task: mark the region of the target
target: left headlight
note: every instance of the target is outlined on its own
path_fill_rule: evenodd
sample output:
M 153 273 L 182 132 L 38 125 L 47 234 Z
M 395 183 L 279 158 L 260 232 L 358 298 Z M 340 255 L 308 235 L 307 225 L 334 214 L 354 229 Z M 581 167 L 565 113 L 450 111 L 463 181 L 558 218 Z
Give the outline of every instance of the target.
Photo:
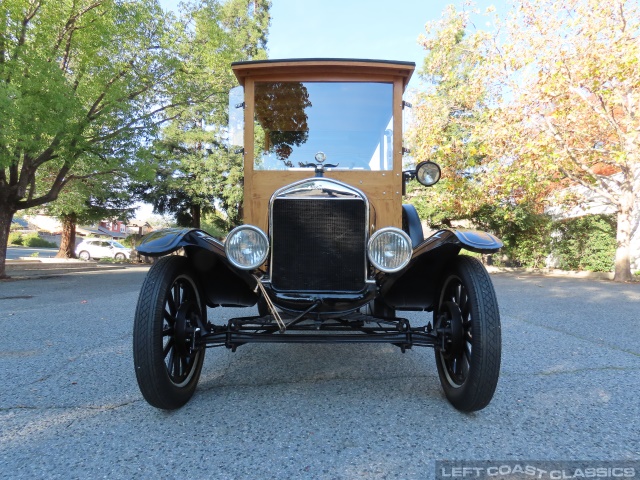
M 368 244 L 368 257 L 372 264 L 378 269 L 386 273 L 391 273 L 399 271 L 407 265 L 411 258 L 412 254 L 412 245 L 410 237 L 403 231 L 397 228 L 389 227 L 376 231 L 371 237 Z
M 257 227 L 248 225 L 242 225 L 232 230 L 227 237 L 225 244 L 225 251 L 228 259 L 232 264 L 241 269 L 248 270 L 253 270 L 263 264 L 267 257 L 269 248 L 269 244 L 268 239 L 265 233 Z

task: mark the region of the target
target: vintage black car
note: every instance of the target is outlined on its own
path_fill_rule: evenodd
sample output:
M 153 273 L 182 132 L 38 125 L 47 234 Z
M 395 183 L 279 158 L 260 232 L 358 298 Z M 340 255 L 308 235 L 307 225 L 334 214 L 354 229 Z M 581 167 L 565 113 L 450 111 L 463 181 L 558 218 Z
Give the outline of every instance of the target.
M 173 410 L 185 404 L 195 392 L 207 347 L 224 346 L 232 350 L 251 342 L 310 343 L 392 343 L 403 352 L 415 346 L 433 347 L 441 385 L 449 401 L 460 411 L 474 411 L 484 408 L 493 396 L 499 376 L 501 349 L 501 331 L 498 304 L 490 277 L 478 258 L 459 254 L 462 249 L 483 254 L 496 252 L 503 244 L 491 234 L 475 231 L 441 230 L 425 239 L 417 211 L 402 201 L 406 182 L 416 179 L 427 187 L 440 180 L 440 166 L 427 160 L 419 163 L 415 169 L 403 170 L 403 93 L 416 65 L 406 62 L 361 60 L 306 59 L 239 62 L 232 65 L 244 97 L 231 102 L 231 136 L 240 131 L 244 157 L 244 224 L 231 231 L 223 243 L 197 229 L 166 229 L 147 236 L 137 250 L 143 255 L 162 257 L 152 266 L 141 288 L 135 316 L 133 342 L 135 371 L 142 396 L 154 407 Z M 258 314 L 221 322 L 219 312 L 226 307 L 256 307 Z M 410 315 L 425 319 L 412 325 L 401 312 L 433 312 Z

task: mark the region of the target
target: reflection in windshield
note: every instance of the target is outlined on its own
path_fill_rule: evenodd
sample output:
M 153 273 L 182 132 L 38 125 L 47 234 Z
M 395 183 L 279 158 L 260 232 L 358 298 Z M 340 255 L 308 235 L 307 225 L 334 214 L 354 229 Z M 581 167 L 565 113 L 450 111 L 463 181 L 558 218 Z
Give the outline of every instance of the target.
M 256 119 L 262 130 L 261 141 L 261 151 L 268 154 L 275 154 L 276 158 L 289 167 L 293 166 L 288 159 L 293 151 L 293 147 L 298 147 L 307 142 L 309 130 L 305 108 L 312 106 L 307 89 L 301 82 L 277 82 L 273 83 L 256 83 L 255 105 Z
M 392 170 L 392 102 L 393 84 L 381 83 L 334 82 L 329 83 L 313 82 L 257 82 L 255 88 L 255 121 L 254 128 L 255 150 L 255 168 L 264 170 L 296 168 L 313 161 L 315 154 L 322 150 L 327 156 L 327 163 L 338 164 L 339 169 L 382 170 Z

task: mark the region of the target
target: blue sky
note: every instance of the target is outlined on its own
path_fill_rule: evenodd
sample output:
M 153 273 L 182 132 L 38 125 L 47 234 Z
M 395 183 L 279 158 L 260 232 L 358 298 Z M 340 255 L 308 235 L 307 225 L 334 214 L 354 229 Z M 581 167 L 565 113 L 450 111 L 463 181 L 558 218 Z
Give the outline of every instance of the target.
M 453 3 L 459 6 L 461 1 L 405 0 L 272 0 L 270 29 L 268 42 L 269 58 L 356 58 L 413 61 L 420 69 L 425 52 L 417 43 L 418 36 L 424 32 L 425 23 L 439 18 L 446 5 Z M 475 5 L 482 11 L 493 4 L 504 9 L 506 0 L 478 0 Z M 164 8 L 175 8 L 179 0 L 159 0 Z M 418 86 L 418 79 L 415 73 L 411 85 Z

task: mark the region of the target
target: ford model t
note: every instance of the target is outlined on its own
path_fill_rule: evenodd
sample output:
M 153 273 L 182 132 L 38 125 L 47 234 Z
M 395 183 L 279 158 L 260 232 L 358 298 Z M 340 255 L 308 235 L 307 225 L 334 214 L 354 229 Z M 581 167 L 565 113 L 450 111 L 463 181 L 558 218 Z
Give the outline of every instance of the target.
M 402 202 L 405 183 L 415 179 L 428 187 L 440 179 L 440 167 L 426 158 L 414 169 L 402 171 L 403 92 L 415 67 L 411 62 L 312 59 L 305 60 L 235 62 L 233 69 L 245 96 L 230 108 L 243 114 L 244 191 L 243 224 L 230 232 L 223 243 L 198 229 L 166 229 L 149 235 L 137 249 L 146 256 L 162 256 L 151 268 L 141 288 L 135 316 L 133 343 L 135 370 L 141 393 L 152 406 L 172 410 L 185 404 L 195 392 L 207 347 L 224 346 L 232 350 L 251 342 L 307 343 L 391 343 L 403 351 L 418 346 L 433 347 L 439 377 L 447 399 L 460 411 L 474 411 L 486 407 L 495 392 L 500 367 L 501 333 L 498 305 L 490 277 L 477 258 L 459 254 L 463 250 L 480 253 L 496 252 L 503 244 L 489 233 L 464 230 L 441 230 L 425 238 L 416 209 Z M 220 321 L 222 308 L 256 306 L 251 315 Z

